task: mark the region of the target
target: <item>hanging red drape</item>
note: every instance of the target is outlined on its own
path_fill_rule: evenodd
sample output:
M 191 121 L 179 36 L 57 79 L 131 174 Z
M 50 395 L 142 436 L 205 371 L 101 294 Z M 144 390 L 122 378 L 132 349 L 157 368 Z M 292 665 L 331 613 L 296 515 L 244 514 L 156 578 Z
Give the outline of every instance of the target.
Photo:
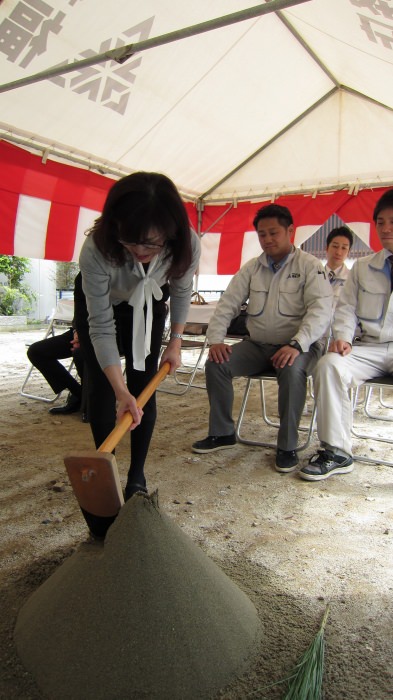
M 84 233 L 100 212 L 113 179 L 84 169 L 48 160 L 44 163 L 41 157 L 1 140 L 0 150 L 0 253 L 64 261 L 77 260 Z M 343 190 L 327 194 L 307 195 L 289 195 L 276 198 L 274 202 L 287 206 L 292 213 L 296 227 L 309 226 L 321 226 L 332 214 L 336 214 L 345 222 L 363 222 L 370 226 L 369 246 L 375 251 L 381 248 L 372 220 L 372 213 L 376 202 L 386 188 L 362 189 L 355 195 Z M 217 249 L 217 274 L 234 274 L 240 267 L 245 233 L 254 230 L 252 222 L 256 212 L 265 202 L 242 202 L 234 206 L 205 204 L 202 215 L 202 231 L 221 235 Z M 197 208 L 191 203 L 185 203 L 192 224 L 197 229 Z

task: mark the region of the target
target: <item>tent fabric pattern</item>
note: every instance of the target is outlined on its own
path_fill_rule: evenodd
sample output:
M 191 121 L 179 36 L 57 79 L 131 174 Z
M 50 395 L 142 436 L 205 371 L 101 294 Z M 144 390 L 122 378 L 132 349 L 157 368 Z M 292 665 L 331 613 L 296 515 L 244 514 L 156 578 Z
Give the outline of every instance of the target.
M 269 8 L 264 15 L 160 45 L 160 36 L 250 8 L 251 0 L 199 0 L 196 4 L 179 0 L 117 0 L 99 4 L 94 0 L 8 0 L 0 4 L 0 68 L 3 84 L 0 88 L 0 138 L 45 152 L 48 159 L 58 155 L 116 176 L 137 170 L 154 170 L 168 174 L 188 200 L 222 203 L 354 187 L 384 187 L 392 184 L 393 139 L 393 0 L 294 0 L 284 9 L 274 11 L 280 0 L 260 4 Z M 124 62 L 109 60 L 87 67 L 72 67 L 78 62 L 130 44 L 140 47 Z M 10 90 L 10 84 L 60 65 L 64 73 Z M 142 49 L 148 40 L 155 40 L 154 48 Z
M 43 163 L 41 158 L 5 142 L 0 142 L 0 253 L 3 254 L 62 261 L 77 261 L 86 232 L 100 213 L 107 193 L 114 180 L 79 168 L 49 161 Z M 263 202 L 242 202 L 237 205 L 205 205 L 198 226 L 198 213 L 196 205 L 185 202 L 191 224 L 202 237 L 202 255 L 199 274 L 235 274 L 242 264 L 252 257 L 260 254 L 260 248 L 252 222 L 259 207 L 270 200 Z M 288 206 L 294 218 L 296 229 L 295 244 L 299 245 L 310 236 L 334 213 L 340 216 L 365 243 L 375 250 L 381 248 L 374 226 L 370 224 L 375 203 L 386 188 L 364 189 L 352 196 L 346 190 L 314 196 L 292 195 L 275 199 L 276 203 Z

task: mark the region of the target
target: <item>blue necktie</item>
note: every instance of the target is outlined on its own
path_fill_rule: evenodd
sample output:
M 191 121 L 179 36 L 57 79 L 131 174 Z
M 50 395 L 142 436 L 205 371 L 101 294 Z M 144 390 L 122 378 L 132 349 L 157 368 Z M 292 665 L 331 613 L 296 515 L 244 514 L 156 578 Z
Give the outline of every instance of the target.
M 393 254 L 389 256 L 387 258 L 390 264 L 391 285 L 391 292 L 393 292 Z

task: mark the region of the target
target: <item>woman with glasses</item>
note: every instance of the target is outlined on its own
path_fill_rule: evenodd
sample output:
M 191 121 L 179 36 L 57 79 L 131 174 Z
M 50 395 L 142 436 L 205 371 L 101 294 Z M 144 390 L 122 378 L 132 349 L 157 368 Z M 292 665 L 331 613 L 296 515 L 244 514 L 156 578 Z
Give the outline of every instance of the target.
M 90 231 L 82 248 L 79 261 L 88 311 L 88 323 L 79 323 L 78 331 L 81 345 L 87 363 L 89 395 L 89 417 L 94 440 L 98 448 L 113 428 L 116 420 L 116 403 L 118 419 L 128 410 L 134 419 L 131 434 L 131 461 L 125 491 L 126 500 L 138 491 L 147 492 L 144 467 L 156 419 L 156 401 L 154 395 L 146 404 L 143 411 L 136 406 L 136 398 L 156 373 L 167 311 L 166 301 L 170 296 L 171 334 L 170 341 L 161 358 L 161 363 L 169 361 L 172 373 L 180 364 L 181 337 L 188 312 L 195 274 L 200 256 L 200 242 L 195 232 L 191 230 L 186 210 L 173 181 L 158 173 L 138 172 L 123 178 L 114 184 L 108 194 L 101 214 Z M 121 355 L 126 359 L 126 379 L 121 368 Z

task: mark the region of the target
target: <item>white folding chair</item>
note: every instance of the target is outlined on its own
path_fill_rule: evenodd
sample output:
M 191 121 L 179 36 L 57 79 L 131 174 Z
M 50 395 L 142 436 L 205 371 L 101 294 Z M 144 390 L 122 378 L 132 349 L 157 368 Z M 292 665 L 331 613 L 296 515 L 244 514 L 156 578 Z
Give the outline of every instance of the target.
M 206 389 L 206 385 L 204 381 L 200 382 L 195 381 L 198 371 L 204 372 L 205 363 L 208 353 L 208 345 L 206 335 L 208 324 L 214 312 L 217 302 L 215 301 L 204 304 L 191 304 L 183 336 L 188 336 L 183 339 L 181 344 L 182 356 L 182 366 L 174 373 L 174 379 L 177 386 L 183 388 L 177 389 L 169 389 L 165 385 L 158 388 L 158 391 L 180 395 L 185 394 L 190 388 L 201 389 Z M 225 343 L 232 344 L 240 341 L 245 337 L 241 335 L 228 334 L 225 339 Z M 167 335 L 163 341 L 163 348 L 167 346 L 170 330 L 168 327 Z M 183 377 L 188 377 L 187 381 Z
M 372 420 L 376 421 L 393 422 L 393 407 L 385 402 L 381 400 L 383 390 L 393 390 L 393 375 L 384 375 L 384 376 L 373 378 L 368 380 L 361 385 L 365 390 L 365 398 L 362 407 L 364 415 Z M 351 390 L 351 395 L 353 410 L 353 418 L 351 430 L 352 434 L 355 438 L 370 441 L 374 441 L 386 444 L 393 444 L 393 433 L 391 430 L 392 438 L 385 436 L 382 437 L 376 434 L 375 425 L 372 431 L 366 433 L 359 427 L 354 424 L 355 416 L 355 412 L 359 405 L 358 399 L 359 387 L 355 390 Z M 379 404 L 384 408 L 386 408 L 391 412 L 386 415 L 381 415 L 372 410 L 371 404 L 374 389 L 379 389 Z M 366 455 L 362 456 L 354 454 L 354 460 L 393 467 L 393 462 L 388 460 L 376 459 Z
M 181 344 L 182 358 L 182 366 L 176 370 L 173 377 L 177 386 L 173 389 L 168 387 L 168 381 L 163 383 L 158 389 L 158 391 L 178 395 L 184 395 L 190 388 L 201 389 L 206 389 L 205 381 L 199 382 L 195 381 L 198 371 L 203 371 L 204 367 L 204 362 L 206 358 L 207 344 L 206 332 L 209 321 L 214 312 L 217 302 L 210 302 L 205 304 L 191 304 L 186 323 Z M 170 329 L 168 326 L 162 345 L 162 350 L 166 347 L 169 341 Z
M 54 336 L 58 330 L 64 332 L 68 328 L 69 328 L 72 322 L 74 314 L 74 301 L 71 299 L 60 299 L 54 311 L 48 327 L 43 339 L 47 339 L 50 335 Z M 44 395 L 27 391 L 27 387 L 34 378 L 36 374 L 42 376 L 31 363 L 19 393 L 24 397 L 48 403 L 52 403 L 58 399 L 62 392 L 51 397 Z M 72 358 L 68 367 L 68 371 L 72 371 L 74 363 Z

